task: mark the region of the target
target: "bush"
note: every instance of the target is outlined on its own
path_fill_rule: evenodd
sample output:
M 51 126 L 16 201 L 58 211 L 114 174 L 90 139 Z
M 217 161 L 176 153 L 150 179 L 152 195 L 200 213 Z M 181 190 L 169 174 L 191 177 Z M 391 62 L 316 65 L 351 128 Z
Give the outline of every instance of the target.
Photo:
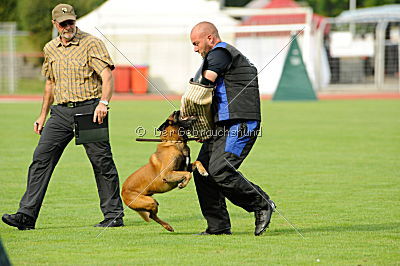
M 22 30 L 23 29 L 28 31 L 32 34 L 31 36 L 35 46 L 40 51 L 46 43 L 52 39 L 52 30 L 53 26 L 51 22 L 51 11 L 61 1 L 49 0 L 19 0 L 17 6 L 17 11 Z M 106 0 L 90 0 L 86 1 L 72 0 L 67 0 L 62 2 L 74 6 L 78 18 L 88 13 L 103 3 Z

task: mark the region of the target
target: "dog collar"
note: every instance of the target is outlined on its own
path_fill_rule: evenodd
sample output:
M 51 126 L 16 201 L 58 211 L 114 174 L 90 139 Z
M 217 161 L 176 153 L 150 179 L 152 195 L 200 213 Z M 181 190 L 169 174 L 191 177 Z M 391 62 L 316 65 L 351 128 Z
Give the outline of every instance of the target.
M 178 143 L 183 143 L 186 141 L 181 141 L 167 140 L 162 140 L 162 142 Z

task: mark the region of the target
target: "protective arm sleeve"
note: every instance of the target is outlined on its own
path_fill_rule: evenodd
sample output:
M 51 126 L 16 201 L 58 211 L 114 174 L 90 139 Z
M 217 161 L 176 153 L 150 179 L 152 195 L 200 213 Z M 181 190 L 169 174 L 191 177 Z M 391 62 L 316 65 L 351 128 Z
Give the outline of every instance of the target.
M 189 131 L 192 136 L 200 138 L 200 140 L 205 140 L 211 137 L 212 131 L 214 127 L 211 110 L 213 87 L 212 85 L 209 86 L 194 82 L 191 80 L 189 83 L 188 87 L 181 99 L 181 117 L 183 118 L 191 116 L 195 116 L 198 120 L 194 121 Z

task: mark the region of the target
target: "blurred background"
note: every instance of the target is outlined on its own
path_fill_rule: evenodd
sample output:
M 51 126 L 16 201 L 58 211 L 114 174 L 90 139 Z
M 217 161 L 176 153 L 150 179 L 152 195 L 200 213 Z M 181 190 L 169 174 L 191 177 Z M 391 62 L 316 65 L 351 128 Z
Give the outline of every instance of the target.
M 255 64 L 259 71 L 260 93 L 269 95 L 274 94 L 280 83 L 287 77 L 281 75 L 289 66 L 286 60 L 293 35 L 300 32 L 297 39 L 301 60 L 290 59 L 292 65 L 303 64 L 313 90 L 320 93 L 389 92 L 400 92 L 399 58 L 400 28 L 400 0 L 304 0 L 300 1 L 290 0 L 145 0 L 96 0 L 78 1 L 66 0 L 61 2 L 73 5 L 78 17 L 77 26 L 84 31 L 91 33 L 104 41 L 117 68 L 114 72 L 116 92 L 123 94 L 149 94 L 158 92 L 144 78 L 148 78 L 155 87 L 168 94 L 182 94 L 188 81 L 195 73 L 201 62 L 201 57 L 194 52 L 189 37 L 190 29 L 200 21 L 211 21 L 218 27 L 223 40 L 234 45 Z M 57 35 L 51 25 L 51 9 L 61 1 L 41 0 L 0 0 L 0 94 L 41 94 L 45 83 L 40 73 L 43 56 L 42 50 L 44 45 Z

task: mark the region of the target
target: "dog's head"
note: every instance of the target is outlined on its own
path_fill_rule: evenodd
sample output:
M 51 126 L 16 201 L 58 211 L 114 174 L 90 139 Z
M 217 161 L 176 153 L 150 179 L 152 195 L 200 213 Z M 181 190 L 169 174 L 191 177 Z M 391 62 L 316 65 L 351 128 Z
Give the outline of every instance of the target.
M 158 130 L 164 133 L 164 132 L 168 131 L 170 136 L 166 136 L 170 138 L 176 140 L 176 136 L 173 135 L 178 135 L 178 137 L 182 137 L 182 139 L 186 139 L 187 137 L 187 130 L 189 129 L 193 122 L 197 120 L 197 118 L 193 116 L 181 119 L 180 115 L 180 111 L 174 111 L 167 119 L 164 123 L 159 126 Z M 166 134 L 162 134 L 161 136 L 162 136 Z

